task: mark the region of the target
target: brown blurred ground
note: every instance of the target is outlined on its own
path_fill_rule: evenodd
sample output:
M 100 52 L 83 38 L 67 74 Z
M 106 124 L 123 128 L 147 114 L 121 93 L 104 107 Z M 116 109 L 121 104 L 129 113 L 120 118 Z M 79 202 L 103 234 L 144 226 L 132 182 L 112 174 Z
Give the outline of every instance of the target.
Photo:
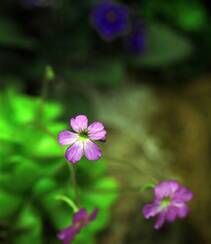
M 211 183 L 211 75 L 195 81 L 184 87 L 173 90 L 154 87 L 147 85 L 126 87 L 110 94 L 100 95 L 96 100 L 96 108 L 100 118 L 104 120 L 109 127 L 110 135 L 107 145 L 107 156 L 112 157 L 109 161 L 110 173 L 120 181 L 123 189 L 118 204 L 114 207 L 112 221 L 109 229 L 103 234 L 99 243 L 105 244 L 110 243 L 120 244 L 127 243 L 135 244 L 164 243 L 194 243 L 211 244 L 211 197 L 210 193 Z M 153 231 L 153 222 L 144 220 L 140 212 L 143 203 L 151 198 L 149 193 L 141 194 L 129 189 L 141 186 L 146 182 L 153 181 L 154 178 L 158 180 L 176 178 L 193 190 L 194 198 L 191 204 L 191 214 L 185 221 L 178 221 L 172 225 L 166 226 L 159 232 Z M 134 164 L 135 169 L 128 164 Z

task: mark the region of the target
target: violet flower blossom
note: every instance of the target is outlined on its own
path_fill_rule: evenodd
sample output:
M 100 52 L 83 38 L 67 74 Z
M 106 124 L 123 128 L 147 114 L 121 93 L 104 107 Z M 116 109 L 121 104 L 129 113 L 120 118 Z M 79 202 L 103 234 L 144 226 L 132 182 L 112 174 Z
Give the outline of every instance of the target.
M 68 161 L 72 163 L 76 163 L 77 162 L 81 159 L 84 154 L 88 160 L 97 160 L 101 157 L 102 153 L 98 145 L 93 142 L 94 141 L 99 140 L 104 141 L 106 138 L 106 131 L 103 124 L 100 122 L 94 122 L 88 126 L 88 118 L 84 115 L 80 115 L 73 118 L 70 120 L 70 124 L 72 128 L 76 133 L 67 130 L 60 132 L 58 136 L 58 140 L 61 145 L 70 145 L 70 146 L 66 151 L 65 155 Z
M 111 40 L 117 37 L 126 31 L 128 27 L 129 19 L 129 13 L 128 9 L 124 6 L 120 4 L 107 0 L 100 3 L 95 6 L 91 14 L 91 20 L 94 27 L 102 37 L 106 40 Z
M 143 23 L 141 21 L 137 20 L 138 21 L 134 21 L 134 22 L 132 25 L 130 32 L 126 38 L 125 39 L 125 44 L 127 48 L 132 54 L 139 55 L 144 53 L 146 46 L 146 38 L 145 27 Z
M 87 225 L 92 221 L 96 219 L 98 211 L 98 209 L 94 209 L 94 211 L 90 214 L 88 214 L 86 209 L 82 208 L 78 211 L 78 212 L 74 214 L 72 222 L 72 225 L 59 232 L 58 236 L 57 236 L 59 240 L 60 240 L 64 243 L 62 244 L 69 244 L 73 241 L 75 237 L 81 230 L 81 229 Z
M 161 228 L 165 221 L 169 222 L 173 222 L 178 218 L 185 218 L 188 214 L 189 210 L 187 204 L 186 206 L 186 202 L 190 201 L 192 199 L 193 195 L 191 191 L 185 187 L 184 187 L 174 180 L 167 180 L 169 181 L 164 181 L 156 185 L 154 189 L 154 195 L 155 197 L 154 202 L 145 205 L 143 209 L 143 214 L 146 219 L 157 216 L 157 220 L 154 226 L 155 230 Z

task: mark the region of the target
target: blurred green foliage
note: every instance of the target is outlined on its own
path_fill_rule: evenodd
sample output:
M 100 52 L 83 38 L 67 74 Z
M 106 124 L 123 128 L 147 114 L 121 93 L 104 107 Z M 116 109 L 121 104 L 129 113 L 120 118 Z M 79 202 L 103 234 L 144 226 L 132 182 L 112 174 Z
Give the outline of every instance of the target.
M 133 63 L 139 67 L 141 66 L 150 67 L 156 67 L 167 66 L 172 63 L 179 61 L 184 58 L 185 58 L 191 54 L 193 50 L 192 44 L 184 37 L 173 31 L 167 26 L 163 24 L 156 23 L 152 23 L 152 24 L 148 26 L 149 30 L 148 35 L 149 40 L 148 43 L 148 50 L 144 56 L 138 58 L 134 58 Z
M 66 128 L 66 124 L 59 122 L 59 117 L 65 117 L 68 110 L 68 116 L 77 112 L 95 115 L 89 98 L 94 94 L 92 88 L 118 88 L 129 81 L 128 77 L 135 76 L 137 82 L 141 82 L 140 73 L 159 71 L 162 79 L 156 76 L 155 83 L 159 85 L 161 81 L 173 82 L 175 76 L 179 77 L 178 81 L 184 82 L 198 74 L 210 71 L 211 55 L 211 37 L 210 18 L 211 8 L 209 1 L 195 0 L 150 1 L 146 0 L 119 0 L 130 8 L 131 19 L 139 19 L 145 23 L 145 36 L 146 44 L 144 53 L 140 55 L 132 55 L 126 48 L 124 44 L 124 37 L 112 42 L 103 41 L 91 26 L 90 19 L 90 12 L 98 0 L 52 0 L 50 5 L 28 6 L 23 4 L 24 0 L 1 0 L 0 16 L 0 88 L 4 87 L 0 95 L 0 227 L 0 242 L 9 240 L 13 243 L 57 243 L 56 234 L 58 230 L 71 224 L 72 210 L 62 202 L 55 200 L 55 195 L 62 194 L 74 198 L 68 167 L 63 156 L 64 152 L 57 144 L 56 139 L 58 132 Z M 95 243 L 95 234 L 108 226 L 109 214 L 109 208 L 116 198 L 117 194 L 103 194 L 103 188 L 117 188 L 117 183 L 111 178 L 106 176 L 106 161 L 102 160 L 98 163 L 90 163 L 84 159 L 78 164 L 77 175 L 80 188 L 81 204 L 90 211 L 95 207 L 100 207 L 99 217 L 77 237 L 76 244 L 90 244 Z M 43 102 L 39 98 L 25 95 L 19 92 L 18 88 L 32 95 L 40 94 L 43 78 L 52 81 L 49 97 L 63 102 L 61 107 L 57 102 Z M 106 113 L 104 104 L 103 111 L 110 120 L 115 118 L 110 112 Z M 43 76 L 45 64 L 50 64 L 45 71 L 47 76 Z M 121 97 L 121 108 L 126 109 L 122 102 Z M 126 123 L 125 118 L 121 119 L 121 123 Z M 138 103 L 137 109 L 140 110 L 140 103 Z M 134 94 L 131 99 L 135 101 Z M 119 116 L 119 111 L 114 113 Z
M 0 18 L 0 45 L 4 45 L 10 47 L 14 47 L 27 49 L 34 48 L 36 44 L 36 43 L 33 39 L 24 35 L 21 30 L 19 26 L 15 22 L 10 20 L 11 19 L 4 18 Z
M 57 120 L 63 111 L 57 103 L 44 103 L 41 99 L 29 97 L 20 93 L 15 88 L 9 88 L 0 94 L 0 104 L 3 104 L 0 109 L 0 140 L 1 142 L 0 153 L 0 240 L 7 242 L 9 240 L 13 243 L 54 243 L 56 240 L 56 234 L 60 229 L 68 226 L 71 222 L 72 210 L 62 202 L 55 199 L 55 195 L 62 194 L 74 198 L 73 186 L 71 182 L 69 168 L 63 155 L 64 153 L 57 142 L 57 134 L 67 126 Z M 90 212 L 95 207 L 100 208 L 99 216 L 95 222 L 78 236 L 76 243 L 95 243 L 94 238 L 97 232 L 103 229 L 109 220 L 109 208 L 118 195 L 114 193 L 104 195 L 100 189 L 115 188 L 117 187 L 116 181 L 106 175 L 106 161 L 102 161 L 95 163 L 83 159 L 78 165 L 77 172 L 77 176 L 81 199 L 82 206 L 88 208 Z M 1 227 L 4 224 L 6 228 Z
M 56 73 L 60 74 L 68 83 L 73 80 L 86 82 L 88 84 L 92 84 L 112 86 L 112 85 L 121 84 L 124 80 L 123 76 L 128 69 L 136 70 L 141 68 L 143 72 L 152 69 L 163 71 L 163 67 L 177 67 L 180 63 L 183 71 L 182 75 L 186 75 L 188 69 L 192 70 L 187 74 L 194 75 L 197 71 L 201 73 L 201 69 L 208 69 L 210 61 L 210 55 L 207 55 L 211 49 L 211 45 L 209 41 L 211 34 L 209 26 L 210 18 L 208 9 L 203 1 L 197 0 L 192 1 L 188 0 L 174 0 L 170 2 L 166 2 L 162 0 L 152 1 L 143 0 L 137 1 L 121 1 L 129 7 L 131 18 L 136 17 L 145 23 L 145 52 L 137 57 L 130 54 L 124 45 L 124 38 L 119 38 L 117 41 L 109 42 L 102 40 L 92 27 L 90 20 L 90 13 L 97 1 L 92 0 L 88 1 L 69 1 L 65 0 L 57 1 L 50 1 L 51 4 L 45 5 L 33 6 L 24 5 L 24 0 L 11 1 L 3 0 L 0 12 L 1 16 L 0 21 L 0 75 L 4 78 L 14 76 L 18 79 L 23 80 L 40 80 L 43 73 L 43 67 L 48 63 L 55 67 Z M 200 57 L 204 59 L 203 68 L 195 62 Z M 177 74 L 176 69 L 172 70 Z

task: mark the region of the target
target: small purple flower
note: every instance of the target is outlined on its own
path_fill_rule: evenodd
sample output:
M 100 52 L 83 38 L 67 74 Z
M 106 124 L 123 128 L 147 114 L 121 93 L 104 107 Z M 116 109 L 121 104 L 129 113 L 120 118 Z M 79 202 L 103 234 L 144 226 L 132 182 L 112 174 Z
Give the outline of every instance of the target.
M 137 21 L 133 23 L 130 33 L 128 35 L 125 39 L 125 43 L 128 50 L 132 53 L 136 55 L 139 55 L 143 53 L 145 49 L 146 40 L 145 29 L 144 24 L 139 21 Z
M 184 187 L 174 180 L 167 180 L 169 181 L 164 181 L 156 185 L 154 189 L 154 194 L 155 198 L 154 202 L 145 205 L 143 209 L 143 214 L 146 219 L 157 216 L 157 220 L 154 226 L 155 230 L 161 228 L 165 221 L 170 222 L 170 223 L 176 220 L 176 218 L 185 218 L 188 214 L 189 210 L 187 204 L 186 206 L 186 202 L 190 201 L 192 199 L 193 195 L 191 191 L 185 187 Z
M 59 232 L 58 237 L 58 239 L 62 241 L 63 243 L 64 244 L 69 244 L 73 241 L 75 237 L 81 230 L 81 229 L 87 225 L 92 221 L 96 219 L 98 211 L 98 209 L 94 209 L 94 211 L 90 214 L 88 214 L 86 209 L 82 208 L 79 211 L 73 215 L 72 225 Z
M 124 6 L 120 4 L 107 0 L 108 1 L 103 1 L 103 2 L 96 5 L 91 14 L 91 19 L 92 23 L 95 28 L 104 39 L 109 40 L 113 39 L 117 37 L 126 31 L 128 27 L 129 18 L 129 14 L 128 9 Z
M 84 115 L 80 115 L 73 118 L 70 120 L 70 124 L 72 128 L 76 133 L 67 130 L 60 132 L 58 136 L 58 140 L 61 145 L 71 145 L 66 151 L 65 155 L 68 161 L 72 162 L 70 163 L 75 163 L 79 161 L 84 154 L 88 160 L 97 160 L 101 157 L 102 153 L 100 149 L 97 144 L 96 144 L 92 141 L 101 140 L 105 140 L 106 138 L 106 131 L 103 124 L 100 122 L 94 122 L 88 126 L 88 118 Z

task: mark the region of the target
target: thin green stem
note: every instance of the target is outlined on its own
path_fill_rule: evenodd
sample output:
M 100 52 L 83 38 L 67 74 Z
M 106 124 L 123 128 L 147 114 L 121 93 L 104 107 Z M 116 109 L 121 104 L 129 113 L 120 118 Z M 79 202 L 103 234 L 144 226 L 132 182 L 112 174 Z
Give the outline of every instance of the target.
M 68 204 L 73 210 L 74 214 L 76 212 L 78 212 L 79 208 L 77 206 L 71 199 L 66 196 L 62 195 L 58 195 L 54 198 L 57 200 L 61 200 Z
M 68 165 L 70 170 L 71 182 L 72 182 L 75 195 L 76 202 L 79 206 L 80 204 L 80 199 L 78 189 L 76 174 L 76 170 L 74 165 L 73 165 L 68 162 Z
M 38 118 L 40 118 L 40 115 L 41 117 L 44 109 L 45 102 L 48 94 L 48 85 L 50 81 L 50 80 L 54 78 L 54 74 L 52 68 L 50 66 L 46 66 L 45 69 L 43 77 L 42 87 L 41 89 L 40 100 L 40 104 L 38 110 Z
M 41 117 L 44 109 L 45 101 L 47 97 L 48 93 L 48 82 L 49 82 L 45 77 L 43 80 L 43 84 L 41 92 L 40 100 L 40 104 L 38 110 L 38 118 L 40 118 L 40 115 Z

